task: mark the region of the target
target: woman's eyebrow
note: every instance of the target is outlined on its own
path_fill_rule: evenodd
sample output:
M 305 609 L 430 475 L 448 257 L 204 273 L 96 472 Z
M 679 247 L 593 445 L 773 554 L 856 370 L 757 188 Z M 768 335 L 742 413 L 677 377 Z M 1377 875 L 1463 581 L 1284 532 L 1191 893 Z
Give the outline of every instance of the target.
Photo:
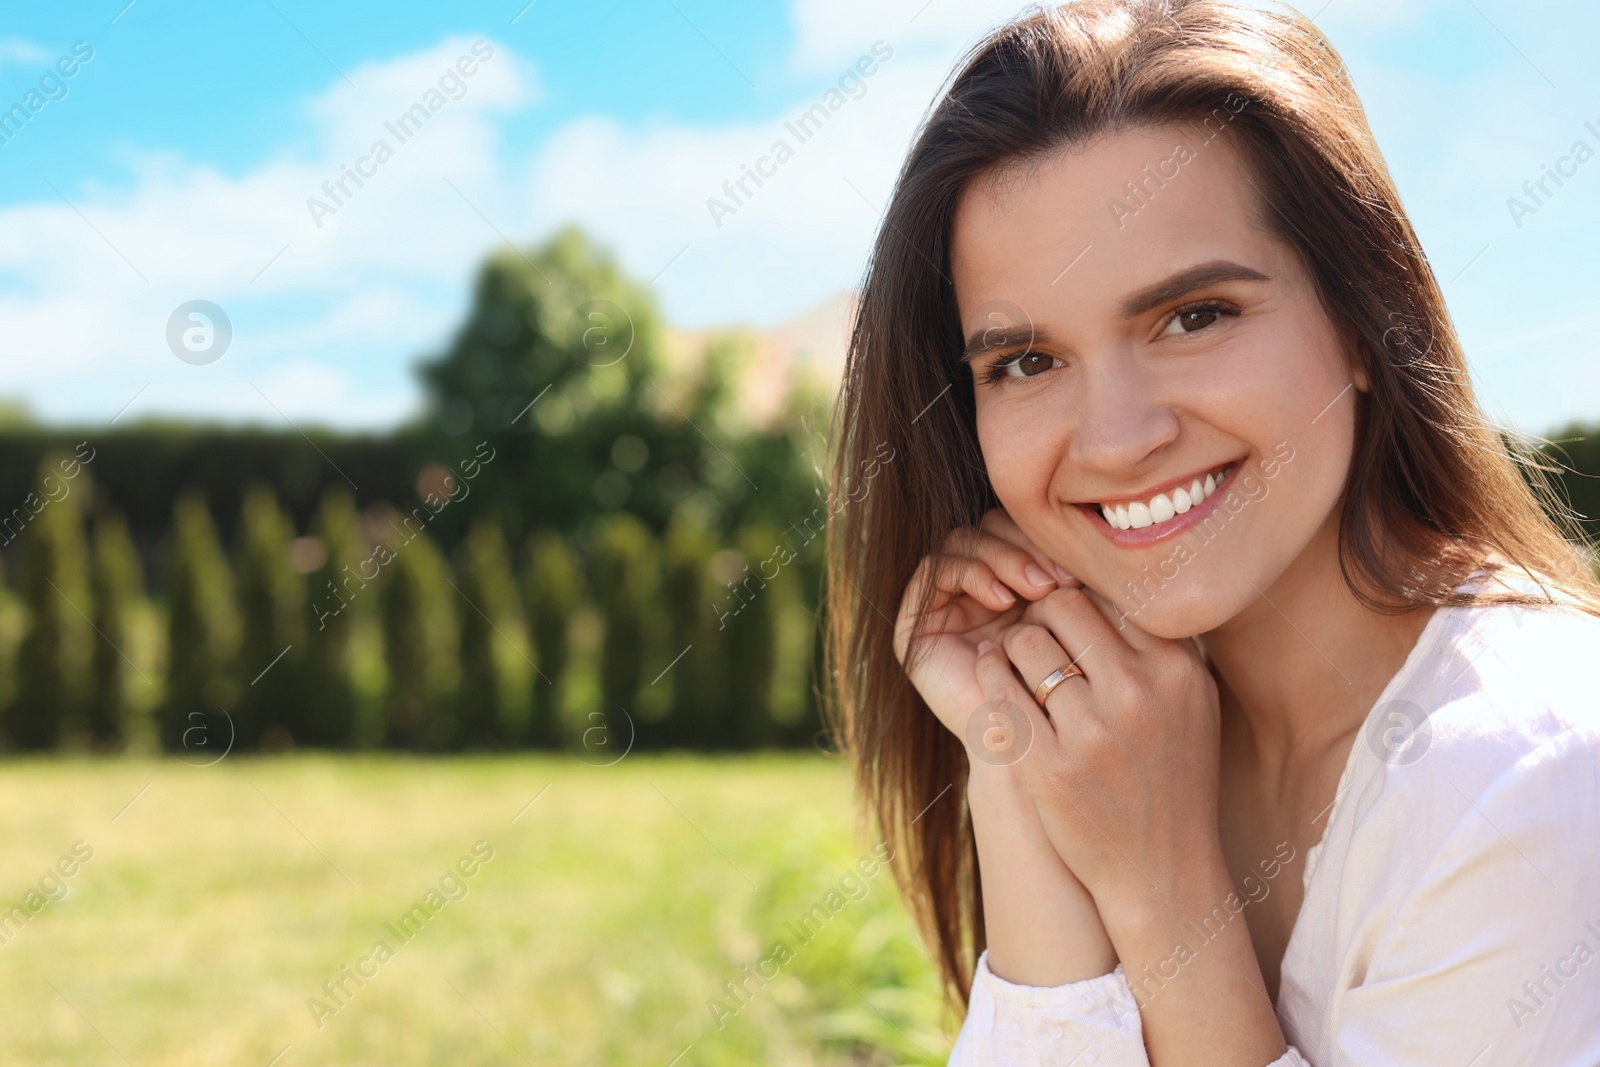
M 1178 271 L 1165 279 L 1126 298 L 1120 308 L 1123 317 L 1130 319 L 1196 289 L 1223 281 L 1238 280 L 1271 281 L 1270 277 L 1249 267 L 1226 260 L 1214 260 Z

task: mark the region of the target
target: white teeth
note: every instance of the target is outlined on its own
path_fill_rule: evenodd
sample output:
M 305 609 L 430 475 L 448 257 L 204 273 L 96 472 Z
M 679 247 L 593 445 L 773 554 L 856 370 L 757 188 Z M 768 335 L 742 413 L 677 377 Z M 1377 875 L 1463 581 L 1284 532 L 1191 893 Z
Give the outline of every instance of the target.
M 1146 502 L 1133 502 L 1126 505 L 1100 505 L 1102 516 L 1113 529 L 1140 529 L 1165 522 L 1198 506 L 1215 492 L 1218 485 L 1225 480 L 1232 469 L 1230 465 L 1206 475 L 1203 481 L 1196 477 L 1188 487 L 1179 487 L 1166 493 L 1157 494 Z

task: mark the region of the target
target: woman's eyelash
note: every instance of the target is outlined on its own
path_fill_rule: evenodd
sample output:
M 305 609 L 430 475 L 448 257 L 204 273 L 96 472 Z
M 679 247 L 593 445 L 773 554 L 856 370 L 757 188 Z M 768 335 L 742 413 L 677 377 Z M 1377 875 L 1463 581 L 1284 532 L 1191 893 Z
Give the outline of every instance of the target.
M 984 384 L 994 383 L 1007 376 L 1007 369 L 1012 365 L 1029 356 L 1036 355 L 1044 355 L 1032 349 L 1028 349 L 1008 356 L 1000 357 L 988 364 L 980 380 Z
M 1174 307 L 1162 322 L 1162 334 L 1181 315 L 1224 315 L 1228 318 L 1238 318 L 1241 308 L 1236 304 L 1211 298 L 1210 301 L 1196 301 L 1181 307 Z M 1185 330 L 1180 332 L 1185 334 L 1196 333 L 1204 333 L 1217 323 L 1211 322 L 1195 330 Z
M 1213 298 L 1193 302 L 1174 309 L 1164 321 L 1164 326 L 1180 315 L 1198 313 L 1210 313 L 1222 316 L 1236 317 L 1242 312 L 1238 306 L 1227 301 Z M 1196 333 L 1211 328 L 1209 324 L 1196 330 L 1185 332 Z
M 1189 303 L 1174 309 L 1164 320 L 1164 324 L 1169 324 L 1177 317 L 1185 314 L 1208 313 L 1220 316 L 1236 317 L 1242 312 L 1239 307 L 1229 302 L 1214 298 Z M 1035 355 L 1045 355 L 1030 348 L 1007 356 L 998 357 L 987 365 L 979 380 L 984 384 L 994 383 L 1007 376 L 1008 368 L 1023 359 Z M 1199 333 L 1211 328 L 1212 323 L 1184 333 L 1188 334 Z

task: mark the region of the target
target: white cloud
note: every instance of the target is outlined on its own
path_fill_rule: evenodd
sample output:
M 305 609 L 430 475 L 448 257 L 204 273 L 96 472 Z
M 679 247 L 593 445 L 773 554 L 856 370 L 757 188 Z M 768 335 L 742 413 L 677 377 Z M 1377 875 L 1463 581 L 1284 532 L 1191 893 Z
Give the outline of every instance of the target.
M 864 56 L 877 64 L 874 72 L 832 99 L 837 109 L 828 111 L 824 90 L 763 122 L 707 127 L 662 124 L 630 129 L 606 117 L 573 121 L 550 138 L 531 167 L 527 200 L 536 206 L 535 229 L 574 218 L 618 250 L 630 271 L 649 280 L 671 262 L 656 287 L 674 320 L 694 328 L 738 319 L 766 326 L 801 312 L 857 282 L 895 176 L 914 132 L 948 72 L 949 59 L 919 57 L 885 41 L 875 58 L 867 45 L 830 62 L 841 74 Z M 758 185 L 749 170 L 767 171 Z
M 0 313 L 6 320 L 8 358 L 0 369 L 0 395 L 25 395 L 36 413 L 54 419 L 105 420 L 139 393 L 128 419 L 153 411 L 283 422 L 249 383 L 299 368 L 276 401 L 290 419 L 353 425 L 388 425 L 415 400 L 412 357 L 438 347 L 464 308 L 470 272 L 499 237 L 445 182 L 464 188 L 498 172 L 500 115 L 528 104 L 536 93 L 532 69 L 503 45 L 469 64 L 470 77 L 455 68 L 461 56 L 473 57 L 473 40 L 452 37 L 425 51 L 358 67 L 306 105 L 313 130 L 309 145 L 235 178 L 167 156 L 142 156 L 128 192 L 62 187 L 62 196 L 0 211 Z M 198 297 L 218 303 L 233 322 L 233 344 L 219 361 L 199 368 L 178 361 L 165 345 L 166 321 L 178 304 Z M 399 117 L 419 101 L 433 109 L 396 134 Z M 306 202 L 314 196 L 333 209 L 317 221 Z M 369 153 L 380 139 L 393 151 L 381 165 Z M 345 169 L 359 165 L 370 173 L 358 186 Z
M 51 54 L 35 43 L 13 34 L 0 39 L 0 66 L 11 64 L 35 64 L 47 61 Z

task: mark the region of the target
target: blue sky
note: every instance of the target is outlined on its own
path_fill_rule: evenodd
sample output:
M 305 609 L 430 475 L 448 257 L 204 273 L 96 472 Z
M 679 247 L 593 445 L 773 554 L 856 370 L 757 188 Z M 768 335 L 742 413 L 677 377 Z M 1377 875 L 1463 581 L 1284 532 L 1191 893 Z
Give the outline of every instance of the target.
M 79 41 L 94 53 L 0 149 L 0 392 L 52 423 L 171 414 L 245 422 L 387 427 L 417 408 L 413 363 L 443 346 L 464 308 L 472 267 L 504 237 L 531 244 L 569 220 L 586 226 L 653 288 L 668 319 L 691 329 L 740 322 L 768 327 L 805 311 L 857 282 L 876 220 L 916 121 L 963 48 L 1017 5 L 931 0 L 804 0 L 767 4 L 648 0 L 626 3 L 309 3 L 304 0 L 242 0 L 229 6 L 117 0 L 103 4 L 32 5 L 0 15 L 0 111 L 23 100 Z M 1600 9 L 1581 0 L 1313 0 L 1307 7 L 1343 55 L 1447 297 L 1491 416 L 1535 433 L 1574 417 L 1600 418 L 1600 362 L 1589 319 L 1597 307 L 1600 159 L 1588 162 L 1518 227 L 1506 203 L 1581 140 L 1599 149 L 1600 81 L 1591 46 L 1600 36 Z M 715 220 L 705 202 L 877 43 L 891 52 L 845 109 L 736 214 Z M 451 85 L 446 105 L 331 212 L 315 218 L 306 205 L 481 42 L 489 55 Z M 166 338 L 173 309 L 199 298 L 223 307 L 234 333 L 222 358 L 200 366 L 175 359 Z

